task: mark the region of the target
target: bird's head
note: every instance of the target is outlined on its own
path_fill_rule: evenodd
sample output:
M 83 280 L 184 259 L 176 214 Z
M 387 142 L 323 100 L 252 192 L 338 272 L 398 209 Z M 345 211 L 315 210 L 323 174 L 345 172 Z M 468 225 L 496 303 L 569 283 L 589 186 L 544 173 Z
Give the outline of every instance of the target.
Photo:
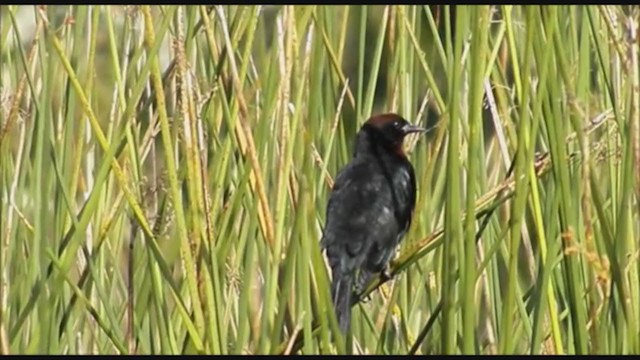
M 362 126 L 359 132 L 368 134 L 369 141 L 371 141 L 403 156 L 402 146 L 405 136 L 412 133 L 425 132 L 426 129 L 411 124 L 404 118 L 394 113 L 388 113 L 371 116 Z

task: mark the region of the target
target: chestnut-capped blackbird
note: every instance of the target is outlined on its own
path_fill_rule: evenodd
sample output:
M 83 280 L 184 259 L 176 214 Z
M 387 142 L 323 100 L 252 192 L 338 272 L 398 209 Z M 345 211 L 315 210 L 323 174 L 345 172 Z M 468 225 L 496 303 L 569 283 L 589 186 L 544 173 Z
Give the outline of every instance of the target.
M 381 272 L 386 275 L 388 264 L 395 252 L 396 247 L 409 227 L 416 200 L 416 187 L 414 169 L 403 151 L 403 140 L 407 134 L 426 130 L 413 125 L 397 114 L 389 113 L 372 116 L 364 123 L 358 132 L 352 159 L 346 166 L 339 171 L 329 198 L 326 215 L 326 222 L 321 242 L 322 249 L 326 249 L 328 261 L 332 271 L 331 293 L 336 315 L 341 331 L 345 334 L 350 326 L 352 295 L 352 288 L 355 284 L 356 291 L 361 291 L 375 273 Z

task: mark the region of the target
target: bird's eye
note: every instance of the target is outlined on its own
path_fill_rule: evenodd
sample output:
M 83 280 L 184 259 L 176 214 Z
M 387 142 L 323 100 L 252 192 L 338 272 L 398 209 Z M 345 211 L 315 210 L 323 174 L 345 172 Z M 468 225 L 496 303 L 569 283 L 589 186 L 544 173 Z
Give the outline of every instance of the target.
M 399 121 L 395 121 L 393 124 L 394 127 L 396 128 L 400 128 L 401 126 L 400 122 Z

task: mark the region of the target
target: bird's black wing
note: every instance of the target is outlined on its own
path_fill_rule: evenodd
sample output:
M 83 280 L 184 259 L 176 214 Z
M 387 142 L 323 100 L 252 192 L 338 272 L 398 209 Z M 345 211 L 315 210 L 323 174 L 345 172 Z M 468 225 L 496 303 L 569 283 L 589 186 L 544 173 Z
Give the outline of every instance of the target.
M 341 170 L 337 177 L 328 202 L 326 221 L 321 244 L 326 251 L 329 264 L 332 269 L 332 279 L 331 292 L 338 322 L 343 332 L 349 327 L 352 292 L 352 287 L 356 278 L 371 273 L 362 267 L 371 256 L 379 257 L 378 247 L 382 239 L 389 244 L 395 238 L 398 228 L 391 192 L 391 183 L 375 162 L 355 159 L 354 161 Z
M 343 267 L 342 271 L 350 270 L 361 265 L 373 244 L 382 242 L 386 243 L 390 239 L 394 239 L 399 229 L 392 198 L 391 184 L 374 162 L 360 161 L 354 161 L 343 169 L 337 176 L 329 201 L 327 209 L 326 223 L 321 247 L 326 248 L 330 263 L 333 269 L 339 261 Z M 342 261 L 337 257 L 347 255 Z
M 392 185 L 390 189 L 392 205 L 390 208 L 394 211 L 394 223 L 387 221 L 385 231 L 378 235 L 372 236 L 372 243 L 368 253 L 366 269 L 369 273 L 381 272 L 387 265 L 395 253 L 397 246 L 408 230 L 410 226 L 416 199 L 416 182 L 413 168 L 409 161 L 404 158 L 392 168 L 384 168 L 383 173 Z M 359 282 L 366 282 L 368 276 L 366 276 Z
M 403 231 L 402 235 L 407 231 L 410 226 L 414 209 L 415 209 L 416 197 L 416 184 L 415 173 L 412 165 L 407 160 L 398 172 L 396 177 L 394 180 L 394 188 L 396 192 L 396 195 L 400 203 L 398 215 L 398 220 Z

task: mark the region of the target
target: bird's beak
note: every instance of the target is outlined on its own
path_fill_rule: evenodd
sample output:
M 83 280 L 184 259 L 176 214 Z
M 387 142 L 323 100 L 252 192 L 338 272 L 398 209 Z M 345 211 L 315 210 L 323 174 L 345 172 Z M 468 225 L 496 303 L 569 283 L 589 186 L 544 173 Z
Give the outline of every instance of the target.
M 426 129 L 424 128 L 408 124 L 403 127 L 402 130 L 405 135 L 412 133 L 416 133 L 418 132 L 422 133 L 426 132 Z

